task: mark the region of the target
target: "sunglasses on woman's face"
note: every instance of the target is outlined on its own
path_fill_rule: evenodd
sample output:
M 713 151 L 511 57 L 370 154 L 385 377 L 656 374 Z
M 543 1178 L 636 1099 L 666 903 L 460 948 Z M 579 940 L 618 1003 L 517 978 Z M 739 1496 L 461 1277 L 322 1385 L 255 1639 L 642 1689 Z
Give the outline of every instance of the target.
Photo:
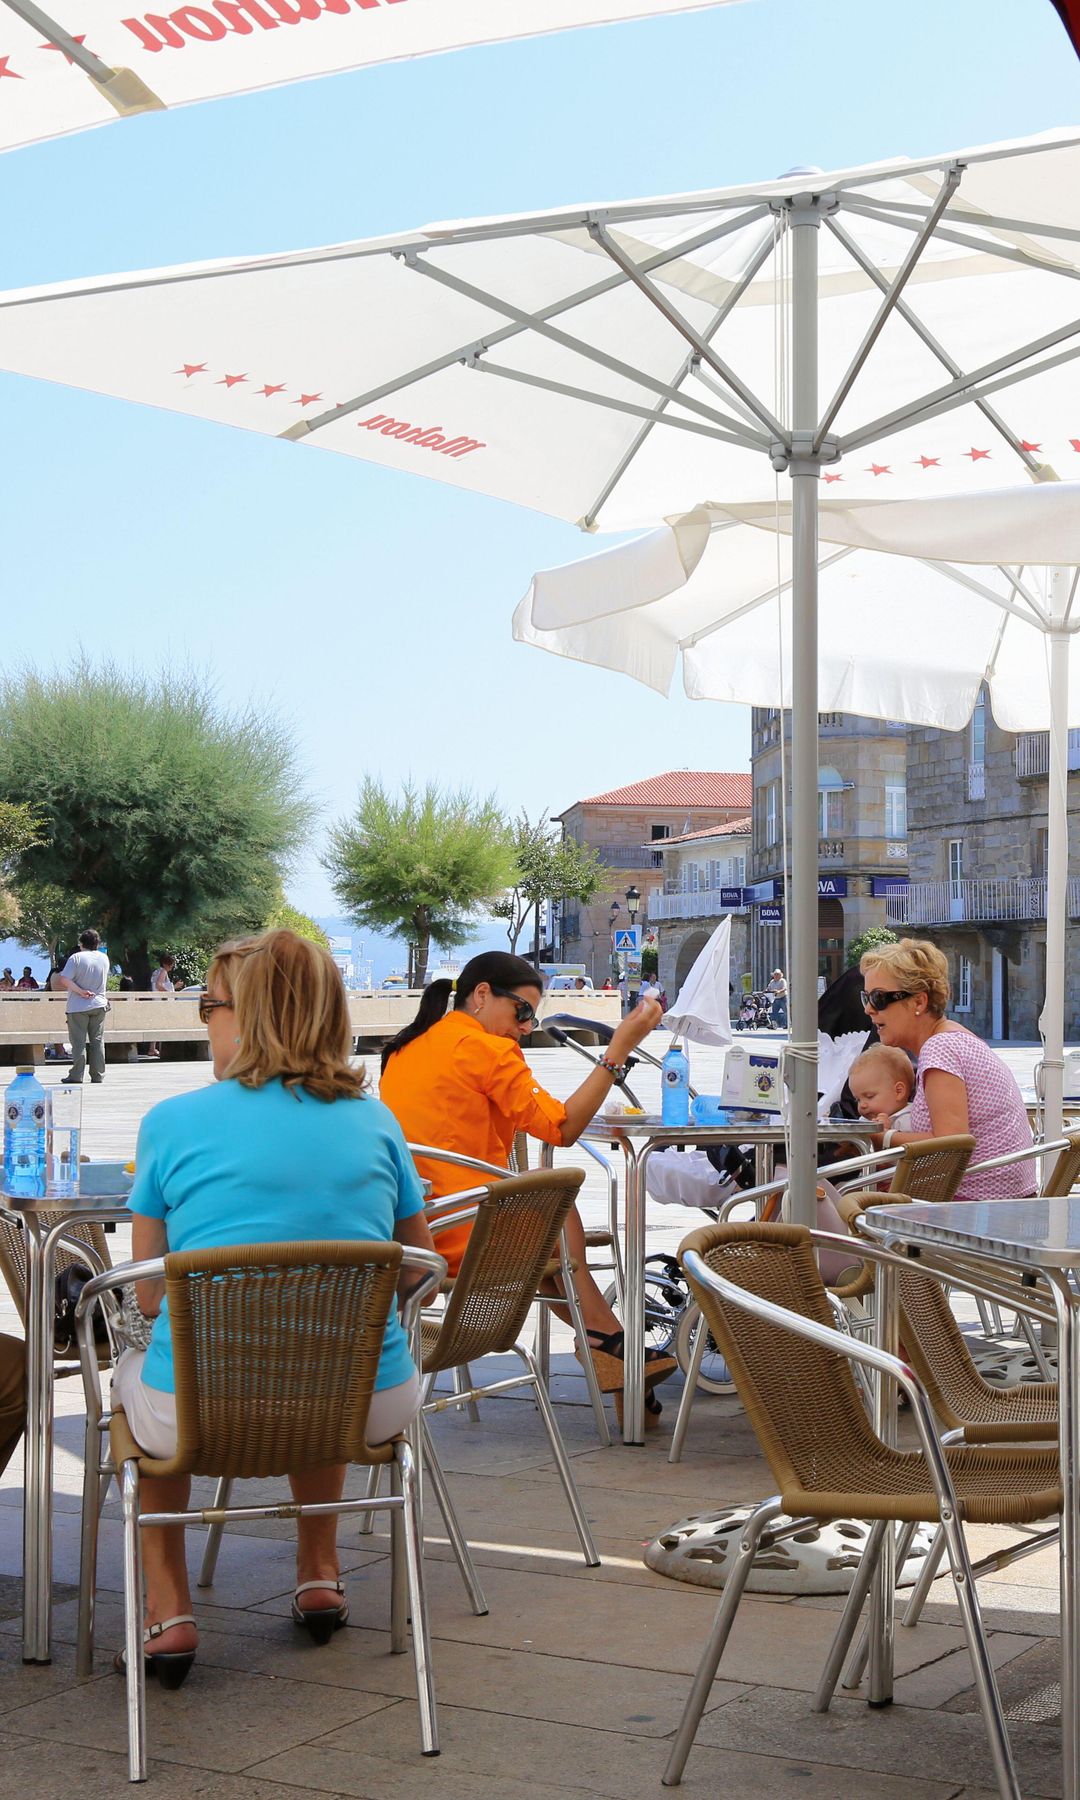
M 232 1002 L 227 1000 L 215 999 L 205 995 L 200 997 L 198 1004 L 198 1015 L 201 1023 L 208 1026 L 213 1010 L 232 1007 Z
M 860 994 L 860 1000 L 865 1011 L 875 1013 L 883 1012 L 895 1003 L 914 996 L 908 991 L 901 990 L 889 991 L 875 989 L 868 992 L 863 990 Z
M 489 984 L 492 993 L 498 997 L 505 998 L 513 1002 L 516 1022 L 520 1024 L 524 1024 L 535 1020 L 536 1012 L 533 1004 L 521 998 L 511 990 L 494 984 Z

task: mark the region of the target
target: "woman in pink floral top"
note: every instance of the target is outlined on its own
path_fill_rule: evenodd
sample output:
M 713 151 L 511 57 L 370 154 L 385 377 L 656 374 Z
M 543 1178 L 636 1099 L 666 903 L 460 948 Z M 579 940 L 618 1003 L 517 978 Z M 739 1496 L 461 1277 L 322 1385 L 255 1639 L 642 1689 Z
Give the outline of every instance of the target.
M 910 1131 L 885 1130 L 884 1145 L 903 1144 L 927 1138 L 969 1133 L 975 1138 L 973 1164 L 1031 1147 L 1032 1136 L 1020 1090 L 1004 1062 L 973 1033 L 945 1017 L 949 994 L 948 964 L 942 952 L 927 940 L 903 939 L 896 944 L 877 947 L 862 958 L 863 1005 L 877 1027 L 880 1041 L 917 1057 L 915 1094 L 912 1105 Z M 966 1174 L 955 1197 L 972 1200 L 1027 1197 L 1037 1193 L 1037 1169 L 1033 1157 L 981 1174 Z

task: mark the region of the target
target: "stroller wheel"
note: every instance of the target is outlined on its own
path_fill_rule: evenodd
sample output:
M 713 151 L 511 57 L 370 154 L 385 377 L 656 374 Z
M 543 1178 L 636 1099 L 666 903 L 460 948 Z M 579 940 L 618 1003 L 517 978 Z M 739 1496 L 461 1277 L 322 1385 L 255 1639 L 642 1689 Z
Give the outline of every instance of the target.
M 735 1395 L 736 1388 L 724 1356 L 709 1333 L 696 1387 L 701 1391 L 715 1395 Z M 693 1349 L 693 1342 L 701 1312 L 696 1304 L 690 1303 L 682 1313 L 674 1335 L 672 1350 L 684 1374 L 689 1375 Z
M 676 1354 L 672 1346 L 685 1298 L 684 1292 L 663 1274 L 646 1267 L 644 1273 L 645 1295 L 645 1344 L 647 1349 L 653 1349 L 665 1353 Z M 616 1307 L 618 1298 L 616 1287 L 612 1282 L 604 1292 L 604 1298 L 609 1306 Z

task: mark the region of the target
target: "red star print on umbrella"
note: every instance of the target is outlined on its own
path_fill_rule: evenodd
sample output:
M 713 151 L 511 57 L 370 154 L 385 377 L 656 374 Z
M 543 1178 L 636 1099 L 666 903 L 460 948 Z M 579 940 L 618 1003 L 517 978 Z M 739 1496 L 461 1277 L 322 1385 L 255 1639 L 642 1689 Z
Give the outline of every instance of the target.
M 231 390 L 233 386 L 247 381 L 248 378 L 246 374 L 227 374 L 216 383 L 216 385 L 224 385 Z
M 917 459 L 917 463 L 924 469 L 940 466 L 940 458 L 922 455 Z
M 989 449 L 978 449 L 973 447 L 963 454 L 974 462 L 978 460 L 991 458 Z
M 12 79 L 17 79 L 21 80 L 25 79 L 15 71 L 11 70 L 8 66 L 10 59 L 8 55 L 0 56 L 0 78 L 6 77 Z
M 887 465 L 883 465 L 871 464 L 866 472 L 871 472 L 875 477 L 891 473 L 891 467 Z
M 281 392 L 285 391 L 285 384 L 265 384 L 258 392 L 265 397 L 271 397 Z
M 173 372 L 176 374 L 183 374 L 188 380 L 195 374 L 201 372 L 205 372 L 208 365 L 204 362 L 197 364 L 185 363 L 178 369 Z

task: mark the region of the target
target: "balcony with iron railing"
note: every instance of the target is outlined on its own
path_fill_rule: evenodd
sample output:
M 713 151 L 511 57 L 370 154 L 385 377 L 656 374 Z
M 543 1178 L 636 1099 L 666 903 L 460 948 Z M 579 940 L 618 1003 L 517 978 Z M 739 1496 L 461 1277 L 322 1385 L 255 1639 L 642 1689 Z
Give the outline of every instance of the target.
M 1045 732 L 1018 733 L 1015 748 L 1015 773 L 1020 780 L 1047 776 L 1049 771 L 1049 734 Z M 1080 770 L 1080 730 L 1070 729 L 1068 733 L 1067 768 L 1070 773 Z
M 723 895 L 728 890 L 717 888 L 708 888 L 695 891 L 675 894 L 655 895 L 648 900 L 648 917 L 650 924 L 668 920 L 685 920 L 746 912 L 746 908 L 723 904 Z
M 658 840 L 656 850 L 644 847 L 639 843 L 609 843 L 592 844 L 588 847 L 592 849 L 604 865 L 609 868 L 628 870 L 644 870 L 663 867 L 663 840 Z
M 961 923 L 1032 922 L 1046 919 L 1047 879 L 1038 877 L 1012 877 L 1008 878 L 968 878 L 910 883 L 907 890 L 887 897 L 885 902 L 886 920 L 891 925 L 940 925 Z M 1069 917 L 1080 917 L 1080 879 L 1073 877 L 1068 880 L 1067 902 Z

